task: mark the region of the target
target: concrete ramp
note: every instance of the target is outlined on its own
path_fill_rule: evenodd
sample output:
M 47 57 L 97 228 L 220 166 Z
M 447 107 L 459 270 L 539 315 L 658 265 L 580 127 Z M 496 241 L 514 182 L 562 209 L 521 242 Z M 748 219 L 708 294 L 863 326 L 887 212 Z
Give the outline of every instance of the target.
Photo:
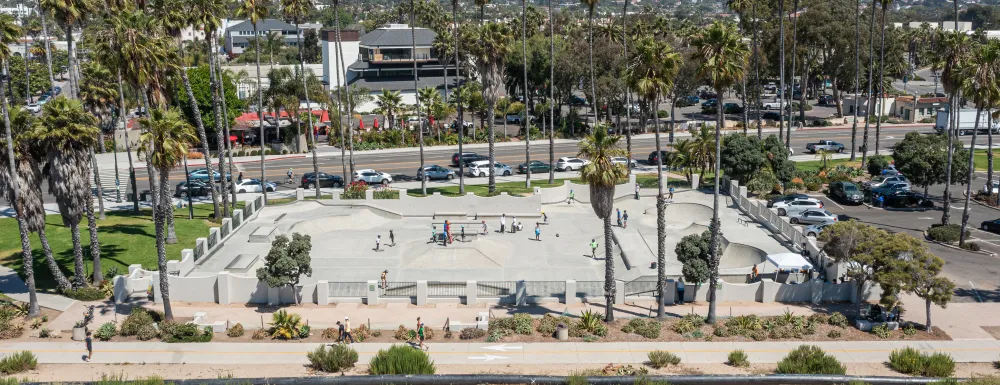
M 296 223 L 289 228 L 290 232 L 297 232 L 314 236 L 340 230 L 362 230 L 375 228 L 389 222 L 391 220 L 368 210 L 358 210 L 350 215 L 325 217 L 312 219 Z
M 665 216 L 668 223 L 686 223 L 710 221 L 713 215 L 713 209 L 705 205 L 693 203 L 673 203 L 666 206 L 665 211 Z M 655 219 L 655 209 L 653 213 Z
M 730 243 L 724 248 L 720 262 L 720 269 L 740 268 L 745 267 L 749 269 L 752 265 L 758 264 L 766 260 L 767 253 L 758 248 L 738 243 Z

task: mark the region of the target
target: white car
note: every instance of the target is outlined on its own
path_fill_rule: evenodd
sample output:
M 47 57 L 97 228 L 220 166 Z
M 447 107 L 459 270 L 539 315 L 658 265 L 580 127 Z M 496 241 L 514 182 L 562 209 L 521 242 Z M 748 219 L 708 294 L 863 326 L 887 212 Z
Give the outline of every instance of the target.
M 584 159 L 572 157 L 562 157 L 556 162 L 555 169 L 559 171 L 569 171 L 580 170 L 591 161 Z
M 244 180 L 234 183 L 234 189 L 239 193 L 257 193 L 262 192 L 262 185 L 258 179 L 242 179 Z M 265 182 L 266 190 L 268 192 L 272 192 L 276 189 L 276 184 L 272 182 Z
M 353 181 L 361 181 L 370 184 L 378 184 L 387 185 L 392 182 L 392 177 L 390 174 L 382 172 L 378 172 L 372 169 L 356 170 L 353 175 Z
M 474 177 L 482 177 L 489 176 L 489 160 L 484 160 L 480 161 L 471 162 L 466 169 L 466 173 Z M 511 167 L 502 163 L 495 162 L 494 167 L 497 172 L 493 175 L 502 176 L 511 176 L 513 171 Z
M 795 224 L 809 224 L 830 223 L 834 223 L 838 221 L 837 215 L 833 214 L 826 210 L 822 209 L 809 209 L 801 211 L 797 216 L 790 216 L 790 223 Z
M 626 157 L 611 157 L 611 162 L 616 165 L 623 165 L 629 168 L 634 168 L 638 166 L 638 162 L 634 159 L 630 159 Z
M 27 110 L 32 113 L 38 113 L 41 111 L 42 105 L 41 105 L 37 103 L 31 103 L 26 106 Z
M 789 201 L 778 202 L 773 205 L 779 216 L 794 216 L 803 211 L 809 209 L 823 209 L 823 204 L 820 200 L 813 198 L 800 198 Z
M 993 181 L 992 184 L 992 188 L 988 188 L 987 184 L 984 184 L 983 192 L 987 192 L 993 194 L 997 194 L 1000 189 L 1000 181 Z

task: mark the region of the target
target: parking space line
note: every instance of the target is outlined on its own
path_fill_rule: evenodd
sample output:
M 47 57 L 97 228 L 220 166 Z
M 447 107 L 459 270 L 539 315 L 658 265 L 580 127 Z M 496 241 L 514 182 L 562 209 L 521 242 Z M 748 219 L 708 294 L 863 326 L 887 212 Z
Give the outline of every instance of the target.
M 839 204 L 834 200 L 835 199 L 830 198 L 825 199 L 831 202 L 829 203 L 832 203 L 838 207 L 842 210 L 846 209 L 845 208 Z

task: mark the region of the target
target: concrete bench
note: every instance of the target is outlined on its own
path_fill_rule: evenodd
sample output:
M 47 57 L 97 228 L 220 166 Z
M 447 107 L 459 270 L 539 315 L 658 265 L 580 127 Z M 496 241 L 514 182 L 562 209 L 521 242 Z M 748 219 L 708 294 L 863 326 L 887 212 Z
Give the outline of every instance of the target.
M 252 232 L 249 238 L 249 243 L 271 243 L 279 235 L 281 235 L 277 228 L 273 226 L 260 226 Z
M 259 255 L 253 254 L 240 254 L 230 263 L 225 267 L 225 271 L 237 273 L 246 273 L 252 268 L 259 258 Z
M 449 220 L 456 219 L 465 220 L 468 218 L 468 214 L 465 212 L 435 212 L 433 216 L 433 220 Z
M 192 322 L 194 324 L 200 329 L 204 329 L 206 327 L 211 327 L 214 333 L 221 333 L 226 331 L 225 322 L 222 321 L 208 322 L 206 312 L 194 312 L 194 318 Z
M 478 220 L 498 220 L 502 215 L 506 214 L 508 221 L 514 217 L 523 218 L 539 218 L 542 216 L 540 212 L 533 212 L 531 213 L 477 213 L 475 217 Z

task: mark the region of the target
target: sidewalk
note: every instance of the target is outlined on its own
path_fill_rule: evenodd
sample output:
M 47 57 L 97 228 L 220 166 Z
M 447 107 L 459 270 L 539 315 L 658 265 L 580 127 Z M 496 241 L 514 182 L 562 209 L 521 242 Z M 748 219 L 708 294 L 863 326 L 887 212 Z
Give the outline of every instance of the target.
M 27 287 L 23 280 L 19 277 L 15 271 L 5 266 L 0 266 L 0 292 L 18 301 L 28 302 L 28 292 Z M 71 307 L 79 302 L 64 296 L 39 292 L 36 294 L 40 306 L 64 312 L 71 308 Z

